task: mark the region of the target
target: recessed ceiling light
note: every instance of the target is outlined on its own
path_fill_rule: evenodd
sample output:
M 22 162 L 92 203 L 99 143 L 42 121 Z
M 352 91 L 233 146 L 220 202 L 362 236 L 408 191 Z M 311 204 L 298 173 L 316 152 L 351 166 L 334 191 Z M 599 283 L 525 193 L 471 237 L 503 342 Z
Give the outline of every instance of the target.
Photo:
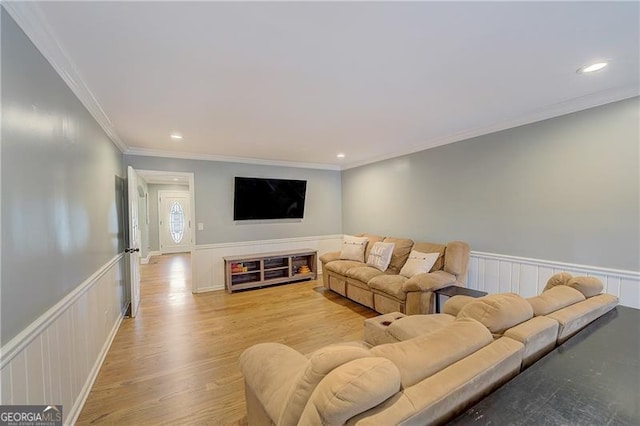
M 588 65 L 582 67 L 577 70 L 577 73 L 589 73 L 601 70 L 607 66 L 609 64 L 606 62 L 600 62 Z
M 177 133 L 173 133 L 170 135 L 171 139 L 178 140 L 184 139 L 183 138 L 183 136 L 181 134 Z
M 177 181 L 180 179 L 176 178 L 173 178 L 173 181 Z
M 335 156 L 340 159 L 346 158 L 344 157 L 347 156 L 343 153 L 339 153 Z

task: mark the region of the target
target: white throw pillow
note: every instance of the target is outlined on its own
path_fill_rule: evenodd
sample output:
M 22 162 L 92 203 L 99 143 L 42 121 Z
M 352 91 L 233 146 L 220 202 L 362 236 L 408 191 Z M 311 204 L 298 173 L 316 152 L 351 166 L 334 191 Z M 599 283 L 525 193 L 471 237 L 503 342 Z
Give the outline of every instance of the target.
M 393 243 L 375 242 L 373 245 L 367 260 L 367 265 L 374 267 L 384 272 L 387 268 L 390 262 L 393 251 L 395 244 Z
M 342 249 L 340 255 L 340 259 L 345 260 L 352 260 L 357 261 L 364 262 L 364 257 L 365 249 L 368 239 L 365 237 L 357 237 L 346 235 L 343 238 L 343 242 Z
M 416 275 L 429 272 L 437 260 L 440 255 L 439 253 L 424 253 L 412 250 L 406 262 L 400 271 L 400 275 L 410 278 Z

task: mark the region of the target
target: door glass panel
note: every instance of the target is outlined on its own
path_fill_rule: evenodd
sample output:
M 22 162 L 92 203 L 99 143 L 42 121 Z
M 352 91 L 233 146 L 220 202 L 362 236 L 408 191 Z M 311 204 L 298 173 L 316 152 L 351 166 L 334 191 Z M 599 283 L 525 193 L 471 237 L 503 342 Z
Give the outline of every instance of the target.
M 185 218 L 184 211 L 182 207 L 178 201 L 174 201 L 171 207 L 169 215 L 169 231 L 172 239 L 176 244 L 181 242 L 183 238 L 185 229 Z

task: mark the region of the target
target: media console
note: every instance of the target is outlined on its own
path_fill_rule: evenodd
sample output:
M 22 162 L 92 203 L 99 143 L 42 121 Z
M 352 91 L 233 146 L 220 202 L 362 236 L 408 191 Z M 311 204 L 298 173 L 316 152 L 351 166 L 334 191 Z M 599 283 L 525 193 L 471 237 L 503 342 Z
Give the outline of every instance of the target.
M 223 257 L 225 264 L 225 285 L 228 292 L 285 283 L 317 278 L 317 251 L 309 249 L 296 250 Z

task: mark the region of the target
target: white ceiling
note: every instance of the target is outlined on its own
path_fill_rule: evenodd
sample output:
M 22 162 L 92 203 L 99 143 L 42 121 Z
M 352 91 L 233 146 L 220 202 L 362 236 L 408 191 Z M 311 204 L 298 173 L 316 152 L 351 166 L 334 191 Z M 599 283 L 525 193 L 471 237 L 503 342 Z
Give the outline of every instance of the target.
M 10 12 L 116 142 L 125 152 L 195 158 L 238 160 L 343 169 L 578 110 L 639 94 L 639 2 L 510 2 L 401 2 L 40 2 L 9 5 Z M 610 60 L 609 68 L 591 75 L 576 74 L 576 69 L 595 60 Z M 175 130 L 185 136 L 181 142 L 172 141 L 168 135 Z M 338 151 L 347 154 L 343 161 L 336 158 Z

